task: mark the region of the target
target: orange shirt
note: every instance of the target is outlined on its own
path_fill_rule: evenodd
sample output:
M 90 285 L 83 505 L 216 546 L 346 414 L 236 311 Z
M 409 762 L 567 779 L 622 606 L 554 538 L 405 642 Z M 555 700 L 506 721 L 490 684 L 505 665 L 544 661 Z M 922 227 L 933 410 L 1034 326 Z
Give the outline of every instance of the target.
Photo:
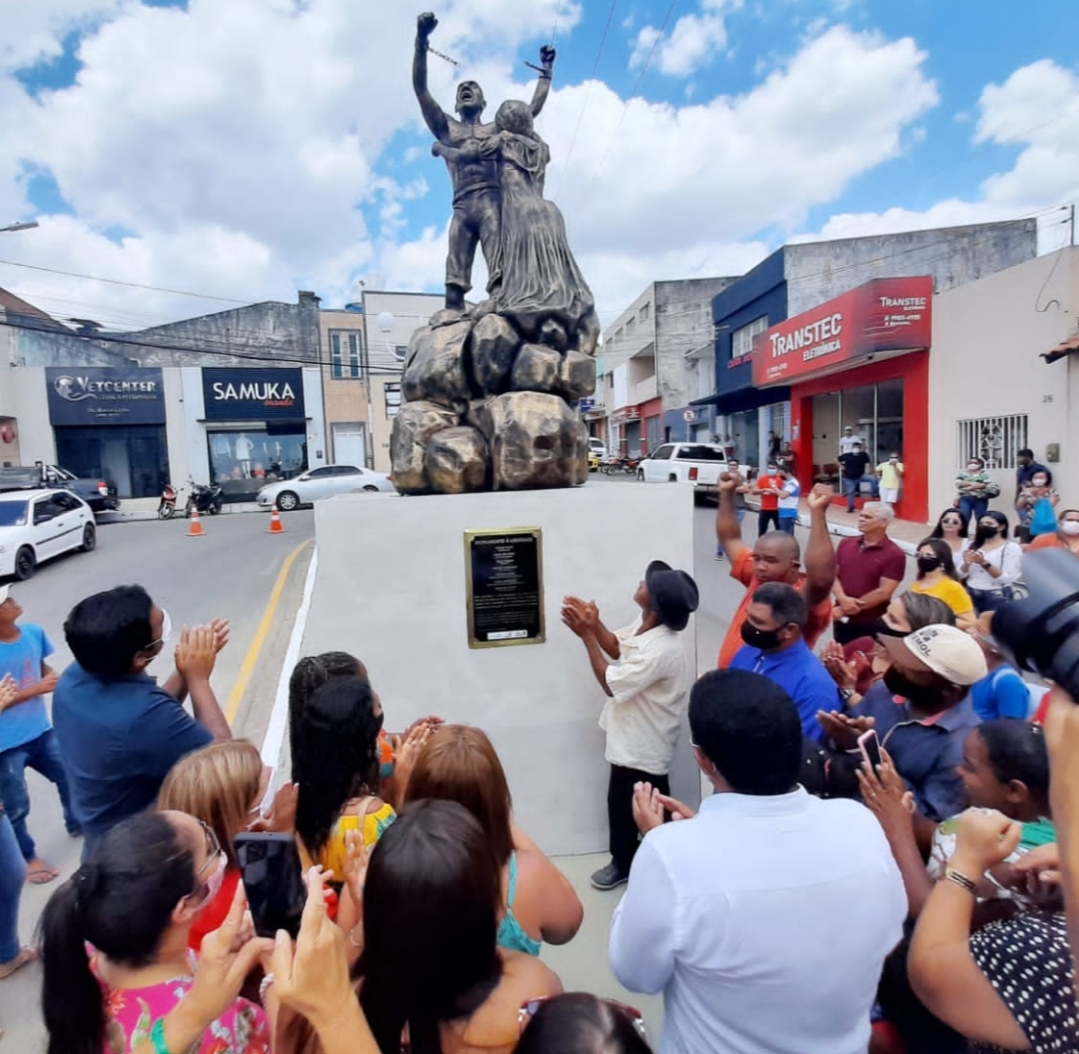
M 1046 534 L 1040 535 L 1033 539 L 1026 548 L 1029 551 L 1054 548 L 1065 549 L 1069 548 L 1060 538 L 1056 532 L 1051 532 Z
M 746 592 L 732 618 L 730 626 L 722 644 L 718 659 L 718 668 L 727 668 L 735 654 L 743 645 L 740 630 L 746 618 L 746 611 L 756 587 L 762 583 L 756 578 L 752 550 L 747 547 L 731 568 L 730 576 L 747 586 Z M 811 649 L 832 622 L 832 601 L 827 597 L 809 610 L 807 623 L 804 635 L 807 644 Z M 803 572 L 794 586 L 804 593 L 806 576 Z
M 778 476 L 762 475 L 757 480 L 755 484 L 756 488 L 783 490 L 783 480 Z M 759 494 L 760 511 L 774 511 L 778 509 L 778 494 Z

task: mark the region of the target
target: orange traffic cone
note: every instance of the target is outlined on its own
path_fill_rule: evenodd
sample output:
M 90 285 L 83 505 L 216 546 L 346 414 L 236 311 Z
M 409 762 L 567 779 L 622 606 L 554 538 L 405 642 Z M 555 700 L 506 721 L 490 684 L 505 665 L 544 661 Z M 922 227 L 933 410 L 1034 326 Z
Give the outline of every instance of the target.
M 282 524 L 276 504 L 271 505 L 271 516 L 269 528 L 269 533 L 284 533 L 285 530 Z
M 200 537 L 205 535 L 204 529 L 200 521 L 197 508 L 192 507 L 187 537 Z

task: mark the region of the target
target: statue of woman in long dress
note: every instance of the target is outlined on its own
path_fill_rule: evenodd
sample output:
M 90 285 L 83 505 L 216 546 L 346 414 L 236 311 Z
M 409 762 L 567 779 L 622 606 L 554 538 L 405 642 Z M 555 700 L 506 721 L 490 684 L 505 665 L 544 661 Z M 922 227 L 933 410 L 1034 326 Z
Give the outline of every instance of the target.
M 582 319 L 594 318 L 594 299 L 568 245 L 563 217 L 555 204 L 543 198 L 544 175 L 551 156 L 548 146 L 534 131 L 531 109 L 525 102 L 510 100 L 500 106 L 495 121 L 496 132 L 470 148 L 484 156 L 498 157 L 501 195 L 501 240 L 502 284 L 494 299 L 497 312 L 513 319 L 525 334 L 534 334 L 545 320 L 555 319 L 570 335 L 581 328 Z M 450 149 L 436 143 L 432 151 L 443 156 Z

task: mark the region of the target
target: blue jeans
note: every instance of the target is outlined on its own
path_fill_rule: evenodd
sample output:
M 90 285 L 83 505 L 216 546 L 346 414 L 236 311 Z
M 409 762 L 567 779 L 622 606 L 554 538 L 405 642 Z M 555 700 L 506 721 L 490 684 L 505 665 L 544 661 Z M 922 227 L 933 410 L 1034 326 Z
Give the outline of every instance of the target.
M 68 786 L 55 733 L 50 729 L 30 742 L 0 753 L 0 795 L 23 856 L 28 861 L 36 858 L 36 848 L 26 826 L 26 819 L 30 810 L 30 799 L 25 777 L 25 768 L 31 767 L 57 786 L 63 809 L 65 826 L 69 833 L 78 833 L 80 826 L 72 813 Z
M 0 815 L 0 964 L 9 962 L 17 956 L 21 950 L 17 931 L 19 902 L 26 873 L 26 865 L 19 848 L 11 823 L 7 817 Z
M 789 516 L 785 516 L 781 513 L 779 519 L 779 529 L 793 536 L 795 532 L 795 527 L 798 520 L 797 514 Z
M 959 505 L 960 511 L 970 520 L 972 527 L 976 527 L 978 521 L 986 512 L 988 508 L 988 498 L 975 498 L 967 496 L 961 496 Z
M 846 499 L 849 512 L 853 512 L 855 508 L 855 498 L 859 495 L 861 483 L 866 482 L 871 484 L 873 498 L 879 498 L 879 482 L 876 477 L 865 475 L 859 479 L 849 479 L 844 477 L 842 481 L 844 495 Z

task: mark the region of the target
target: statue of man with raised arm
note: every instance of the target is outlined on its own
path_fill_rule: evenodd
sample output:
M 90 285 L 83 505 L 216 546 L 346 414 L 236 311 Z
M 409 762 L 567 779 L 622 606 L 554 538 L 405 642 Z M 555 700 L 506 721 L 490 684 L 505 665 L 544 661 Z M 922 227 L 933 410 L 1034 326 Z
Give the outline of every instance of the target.
M 486 104 L 480 87 L 475 81 L 464 81 L 458 85 L 456 97 L 456 119 L 446 114 L 432 96 L 427 85 L 427 63 L 428 41 L 438 22 L 432 13 L 423 13 L 418 18 L 413 73 L 413 85 L 426 123 L 440 144 L 454 148 L 452 157 L 445 157 L 454 192 L 446 272 L 446 308 L 464 310 L 465 294 L 471 289 L 471 274 L 477 242 L 481 248 L 488 267 L 488 296 L 495 296 L 501 284 L 501 201 L 497 156 L 480 152 L 481 143 L 495 132 L 495 124 L 485 124 L 480 120 Z M 540 114 L 549 92 L 555 55 L 554 47 L 544 46 L 540 51 L 541 69 L 531 104 L 532 116 Z

